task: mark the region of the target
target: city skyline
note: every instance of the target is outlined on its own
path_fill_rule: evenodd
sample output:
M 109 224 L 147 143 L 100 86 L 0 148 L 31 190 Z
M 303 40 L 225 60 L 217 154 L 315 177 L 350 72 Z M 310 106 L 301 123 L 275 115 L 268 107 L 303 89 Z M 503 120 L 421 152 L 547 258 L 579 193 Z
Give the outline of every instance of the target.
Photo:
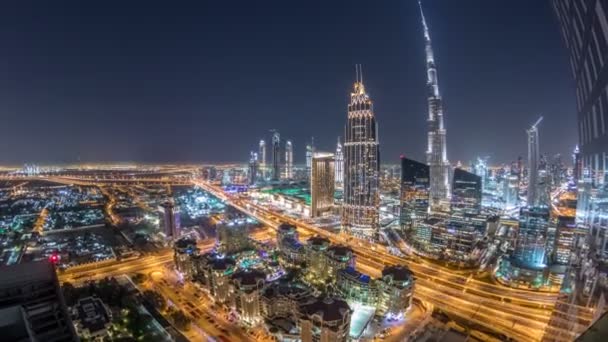
M 386 57 L 342 46 L 331 47 L 320 41 L 316 29 L 305 33 L 304 18 L 285 15 L 287 9 L 279 5 L 269 13 L 273 20 L 268 24 L 253 22 L 249 39 L 237 39 L 235 46 L 227 47 L 224 39 L 241 37 L 218 23 L 204 41 L 200 38 L 193 39 L 202 27 L 176 26 L 164 34 L 169 37 L 186 32 L 186 36 L 170 45 L 163 36 L 148 43 L 140 28 L 102 9 L 95 13 L 76 7 L 69 10 L 91 19 L 80 35 L 68 34 L 71 17 L 61 24 L 59 14 L 53 12 L 40 23 L 7 21 L 14 29 L 7 41 L 13 52 L 6 55 L 0 110 L 6 114 L 0 150 L 0 164 L 90 162 L 95 161 L 174 162 L 244 162 L 253 142 L 273 127 L 294 140 L 294 163 L 303 164 L 305 142 L 314 135 L 321 149 L 330 150 L 341 132 L 353 64 L 363 63 L 383 133 L 383 163 L 397 164 L 401 153 L 418 160 L 424 160 L 425 128 L 424 44 L 422 39 L 417 1 L 373 7 L 370 22 L 360 25 L 364 33 L 358 40 Z M 474 16 L 486 11 L 515 11 L 517 4 L 494 10 L 471 0 L 460 9 L 453 5 L 431 0 L 424 2 L 426 15 L 431 18 L 435 52 L 442 75 L 442 89 L 446 103 L 446 124 L 450 129 L 450 160 L 466 162 L 478 155 L 490 155 L 492 163 L 508 162 L 525 153 L 525 130 L 541 111 L 546 118 L 541 134 L 541 153 L 569 155 L 576 141 L 576 132 L 567 128 L 574 123 L 575 99 L 567 66 L 567 55 L 549 5 L 526 4 L 529 11 L 519 28 L 501 33 L 488 18 L 478 19 L 489 31 L 485 33 L 475 32 L 473 25 L 457 25 L 462 18 L 449 12 L 475 9 Z M 328 13 L 319 15 L 319 26 L 337 24 L 355 14 L 352 9 L 337 4 L 328 6 Z M 545 34 L 543 49 L 529 44 L 536 39 L 530 36 L 523 42 L 510 42 L 532 26 L 542 32 L 526 32 L 532 36 Z M 221 21 L 233 22 L 249 9 L 246 4 L 232 12 L 218 4 Z M 45 38 L 60 45 L 49 47 L 33 34 L 37 24 L 56 29 Z M 228 53 L 228 61 L 221 63 L 206 54 L 198 62 L 194 57 L 204 53 L 211 42 L 213 53 Z M 152 5 L 139 18 L 147 29 L 161 8 Z M 18 17 L 34 10 L 21 5 L 4 12 Z M 506 50 L 516 63 L 495 68 Z M 252 52 L 252 57 L 246 61 L 234 59 L 231 52 Z M 173 63 L 181 53 L 189 60 L 181 69 Z M 274 24 L 286 25 L 286 33 L 267 32 Z M 38 60 L 35 53 L 43 48 L 50 54 L 47 61 Z M 110 18 L 119 24 L 109 31 L 102 20 Z M 182 13 L 176 10 L 166 14 L 170 24 Z M 137 41 L 134 48 L 108 42 L 113 37 L 117 43 Z M 474 80 L 465 76 L 474 66 L 479 71 Z M 195 25 L 195 18 L 187 15 L 183 25 Z M 153 53 L 145 56 L 133 54 L 139 48 Z M 340 40 L 344 32 L 336 30 L 331 38 Z M 226 151 L 213 151 L 216 143 L 226 146 Z M 24 64 L 32 67 L 33 73 L 24 75 Z M 265 42 L 262 48 L 251 48 L 255 41 Z M 548 62 L 539 66 L 540 50 Z M 344 10 L 344 18 L 335 17 L 337 9 Z M 58 81 L 56 72 L 66 73 L 65 79 Z M 204 16 L 208 7 L 192 12 Z M 106 59 L 97 54 L 106 46 Z M 131 55 L 142 59 L 138 68 Z M 307 54 L 299 55 L 304 47 L 311 47 Z M 453 50 L 458 45 L 471 53 Z M 285 52 L 270 58 L 275 49 Z M 495 135 L 500 131 L 506 138 L 498 140 Z M 162 24 L 151 33 L 168 28 Z M 500 113 L 488 115 L 487 107 Z M 319 120 L 326 120 L 323 125 L 311 124 Z M 487 125 L 482 133 L 474 128 Z M 15 63 L 18 56 L 25 57 L 21 63 Z M 254 91 L 243 92 L 245 84 Z M 311 94 L 317 101 L 305 101 Z M 484 80 L 494 84 L 481 87 Z M 215 65 L 220 71 L 209 72 Z M 535 88 L 536 94 L 524 92 Z M 550 82 L 556 77 L 565 81 Z

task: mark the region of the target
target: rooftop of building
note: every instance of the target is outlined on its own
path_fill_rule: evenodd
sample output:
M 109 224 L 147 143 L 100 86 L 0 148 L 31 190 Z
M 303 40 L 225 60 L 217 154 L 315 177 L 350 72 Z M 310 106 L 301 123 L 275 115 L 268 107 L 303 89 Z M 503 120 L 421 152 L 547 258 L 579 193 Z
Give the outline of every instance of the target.
M 55 272 L 54 267 L 49 261 L 41 261 L 39 262 L 33 262 L 23 263 L 7 266 L 0 267 L 0 274 L 3 274 L 0 278 L 0 289 L 13 287 L 28 283 L 44 281 L 53 281 L 55 278 Z
M 279 296 L 283 296 L 291 298 L 297 300 L 310 296 L 312 292 L 310 288 L 306 285 L 302 283 L 298 282 L 280 282 L 270 286 L 265 289 L 262 295 L 266 298 L 272 300 Z
M 188 238 L 183 238 L 174 242 L 174 248 L 178 250 L 183 250 L 192 249 L 196 248 L 196 242 L 194 239 Z
M 91 333 L 93 333 L 106 329 L 106 324 L 110 322 L 111 318 L 106 307 L 100 298 L 93 297 L 86 297 L 79 300 L 75 307 L 77 318 L 83 328 L 88 330 Z
M 35 340 L 35 337 L 33 333 L 29 328 L 29 324 L 27 321 L 26 315 L 21 305 L 16 305 L 6 308 L 0 309 L 0 336 L 7 341 L 26 342 Z
M 325 249 L 330 246 L 330 242 L 328 239 L 318 236 L 312 236 L 314 237 L 310 237 L 307 241 L 307 245 L 317 249 Z
M 382 278 L 391 277 L 394 282 L 409 282 L 413 280 L 413 274 L 410 269 L 405 266 L 398 265 L 396 266 L 386 266 L 382 272 Z
M 240 270 L 236 272 L 232 275 L 232 279 L 237 282 L 242 286 L 248 286 L 257 285 L 261 281 L 265 281 L 266 277 L 265 273 L 259 270 L 251 269 L 247 270 Z
M 342 245 L 332 245 L 327 250 L 329 254 L 335 257 L 340 258 L 346 258 L 350 259 L 351 256 L 352 258 L 353 253 L 352 249 L 346 246 Z
M 288 223 L 281 223 L 278 228 L 279 231 L 284 232 L 290 232 L 295 231 L 297 230 L 296 226 Z
M 370 276 L 359 272 L 352 267 L 348 267 L 339 271 L 339 273 L 341 273 L 361 283 L 365 284 L 369 284 L 371 280 Z
M 300 312 L 307 316 L 317 315 L 321 316 L 324 321 L 338 321 L 343 320 L 345 316 L 350 315 L 352 310 L 346 301 L 336 298 L 327 297 L 325 298 L 319 298 L 309 303 L 300 306 Z

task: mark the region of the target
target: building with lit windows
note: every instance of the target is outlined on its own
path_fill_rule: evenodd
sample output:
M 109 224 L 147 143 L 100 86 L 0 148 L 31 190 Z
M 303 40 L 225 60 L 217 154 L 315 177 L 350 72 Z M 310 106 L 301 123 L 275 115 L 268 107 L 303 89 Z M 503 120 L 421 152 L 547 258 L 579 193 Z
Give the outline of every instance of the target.
M 172 199 L 162 204 L 160 209 L 159 209 L 162 213 L 162 217 L 161 219 L 163 232 L 166 238 L 170 240 L 179 239 L 180 219 L 180 214 L 179 209 L 177 209 Z
M 4 267 L 0 279 L 0 311 L 2 319 L 2 340 L 9 341 L 42 341 L 75 342 L 79 340 L 70 317 L 53 264 L 45 261 L 16 264 Z
M 554 255 L 554 264 L 565 265 L 569 265 L 575 244 L 576 240 L 576 227 L 575 218 L 570 216 L 558 216 L 555 220 L 556 232 Z
M 561 32 L 566 46 L 570 53 L 570 64 L 576 87 L 580 157 L 582 162 L 582 167 L 589 170 L 590 180 L 594 186 L 605 183 L 606 172 L 608 168 L 608 73 L 606 72 L 608 63 L 608 4 L 603 0 L 576 1 L 568 0 L 552 0 L 553 6 L 561 27 Z
M 342 211 L 342 226 L 347 233 L 367 238 L 377 239 L 379 232 L 379 185 L 380 159 L 378 129 L 371 99 L 365 90 L 362 78 L 362 74 L 357 67 L 357 76 L 353 91 L 350 95 L 350 102 L 348 106 L 348 117 L 345 129 L 344 154 L 344 187 Z
M 108 307 L 104 304 L 102 300 L 96 297 L 86 297 L 84 298 L 80 298 L 77 303 L 73 308 L 73 317 L 75 317 L 75 324 L 80 336 L 92 341 L 101 341 L 108 337 L 108 333 L 112 323 L 112 317 L 111 312 Z
M 482 196 L 482 178 L 478 175 L 468 172 L 457 167 L 454 171 L 452 187 L 451 210 L 452 213 L 463 214 L 478 214 L 481 212 Z
M 505 204 L 505 209 L 509 210 L 515 208 L 519 205 L 519 179 L 517 175 L 510 172 L 506 177 L 504 181 L 503 194 L 503 200 Z
M 300 306 L 299 311 L 299 325 L 301 329 L 301 342 L 345 342 L 349 341 L 350 326 L 352 311 L 348 304 L 340 298 L 329 298 L 322 299 L 318 299 Z
M 429 188 L 430 184 L 429 177 L 429 169 L 428 165 L 401 156 L 401 178 L 400 201 L 400 227 L 407 230 L 414 227 L 414 223 L 426 219 L 429 211 Z
M 245 223 L 236 223 L 230 222 L 226 224 L 218 224 L 216 228 L 220 250 L 224 253 L 230 254 L 242 251 L 252 247 L 249 238 L 249 226 Z
M 304 246 L 299 241 L 297 229 L 295 226 L 283 222 L 278 228 L 277 237 L 277 245 L 279 252 L 281 262 L 289 266 L 301 266 L 306 260 L 306 255 Z
M 278 181 L 280 178 L 281 165 L 280 146 L 280 135 L 278 131 L 274 131 L 272 138 L 272 160 L 271 179 L 274 181 Z
M 191 279 L 195 276 L 196 272 L 196 265 L 193 257 L 198 254 L 198 249 L 195 240 L 187 238 L 183 238 L 174 242 L 174 262 L 177 270 L 186 278 Z
M 307 274 L 312 282 L 318 281 L 324 281 L 327 277 L 327 266 L 325 253 L 330 246 L 330 241 L 324 238 L 317 236 L 308 239 L 305 245 L 305 250 L 307 270 Z
M 232 299 L 233 308 L 238 314 L 240 319 L 247 324 L 254 325 L 262 321 L 262 315 L 261 294 L 265 284 L 266 276 L 263 271 L 255 270 L 241 270 L 234 273 L 231 277 L 230 292 Z
M 259 149 L 258 153 L 259 159 L 259 164 L 262 169 L 266 167 L 266 161 L 267 163 L 266 156 L 266 144 L 265 140 L 260 140 L 259 145 Z
M 264 289 L 261 296 L 262 310 L 263 316 L 267 319 L 271 319 L 279 317 L 288 318 L 292 320 L 297 320 L 298 314 L 298 309 L 301 303 L 307 302 L 312 296 L 312 291 L 307 285 L 297 282 L 279 282 L 270 285 Z
M 312 160 L 310 184 L 311 190 L 311 204 L 310 217 L 318 217 L 330 212 L 334 207 L 334 193 L 335 187 L 334 172 L 334 155 L 330 153 L 315 153 Z
M 382 277 L 376 280 L 377 311 L 379 314 L 394 318 L 400 318 L 404 316 L 407 309 L 411 306 L 415 284 L 413 273 L 406 266 L 392 266 L 384 268 L 382 273 Z
M 353 303 L 372 306 L 376 306 L 376 297 L 374 284 L 370 276 L 361 273 L 357 271 L 352 267 L 348 267 L 338 271 L 336 283 L 336 288 L 341 298 L 345 300 L 349 303 Z
M 549 222 L 549 209 L 545 207 L 534 207 L 532 208 L 522 208 L 520 211 L 519 230 L 513 255 L 521 264 L 536 268 L 546 266 L 547 262 L 546 247 L 547 249 L 547 234 Z
M 293 167 L 293 146 L 291 141 L 287 140 L 285 144 L 285 166 L 284 179 L 293 179 L 294 175 Z
M 355 263 L 355 256 L 353 251 L 349 247 L 341 245 L 333 245 L 328 247 L 325 253 L 326 263 L 326 275 L 331 282 L 335 281 L 339 271 L 346 268 L 350 267 L 354 267 Z
M 227 258 L 223 255 L 212 253 L 206 253 L 199 258 L 198 263 L 198 270 L 197 279 L 209 293 L 212 298 L 217 302 L 222 303 L 228 303 L 230 298 L 230 277 L 234 272 L 236 268 L 236 262 L 231 258 Z
M 430 205 L 432 209 L 440 209 L 450 196 L 450 187 L 449 179 L 450 165 L 447 158 L 446 133 L 443 117 L 443 102 L 439 90 L 437 72 L 431 41 L 429 30 L 422 9 L 420 2 L 420 7 L 422 23 L 424 32 L 426 59 L 428 116 L 427 120 L 428 126 L 428 144 L 426 154 L 430 172 Z
M 335 183 L 335 187 L 342 190 L 344 179 L 344 158 L 343 147 L 339 137 L 336 147 L 335 158 L 335 177 L 334 175 Z
M 259 173 L 258 154 L 252 151 L 250 153 L 249 165 L 248 180 L 248 184 L 252 185 L 256 183 L 258 179 Z
M 314 138 L 311 138 L 311 143 L 306 145 L 306 156 L 305 154 L 306 162 L 306 169 L 305 167 L 306 175 L 306 179 L 309 179 L 312 167 L 312 161 L 315 150 L 314 143 Z

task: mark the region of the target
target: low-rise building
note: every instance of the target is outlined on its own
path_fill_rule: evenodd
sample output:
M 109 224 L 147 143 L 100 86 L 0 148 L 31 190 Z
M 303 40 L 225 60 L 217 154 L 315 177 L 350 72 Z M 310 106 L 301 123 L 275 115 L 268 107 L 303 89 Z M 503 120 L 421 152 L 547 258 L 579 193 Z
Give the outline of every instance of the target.
M 100 298 L 93 297 L 80 298 L 78 302 L 73 308 L 76 326 L 80 335 L 88 340 L 101 340 L 108 335 L 108 330 L 111 325 L 111 312 Z

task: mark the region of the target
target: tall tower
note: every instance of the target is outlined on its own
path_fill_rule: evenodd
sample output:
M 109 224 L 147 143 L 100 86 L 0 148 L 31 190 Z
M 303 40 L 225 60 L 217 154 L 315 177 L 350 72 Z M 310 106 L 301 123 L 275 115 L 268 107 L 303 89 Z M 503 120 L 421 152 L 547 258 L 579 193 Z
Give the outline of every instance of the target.
M 285 146 L 285 171 L 284 178 L 287 179 L 292 179 L 293 177 L 293 146 L 291 141 L 287 139 Z
M 435 208 L 450 197 L 449 167 L 449 163 L 447 159 L 446 140 L 446 131 L 443 120 L 443 110 L 442 99 L 439 91 L 436 66 L 429 32 L 422 9 L 421 2 L 419 1 L 422 23 L 424 31 L 426 57 L 428 109 L 428 134 L 427 161 L 430 171 L 430 202 L 431 208 Z
M 344 157 L 342 144 L 339 137 L 338 138 L 335 155 L 335 186 L 342 189 L 344 180 Z
M 335 182 L 334 178 L 335 170 L 334 155 L 330 153 L 315 153 L 312 160 L 311 178 L 310 182 L 311 194 L 311 200 L 310 217 L 318 217 L 331 210 L 334 204 L 334 196 Z
M 309 179 L 311 175 L 311 173 L 312 161 L 315 150 L 314 143 L 314 136 L 311 140 L 311 143 L 306 145 L 306 175 L 307 179 Z
M 356 80 L 353 91 L 350 96 L 350 103 L 348 107 L 348 117 L 345 129 L 344 156 L 344 200 L 342 210 L 342 224 L 345 231 L 352 234 L 370 238 L 377 239 L 379 227 L 379 175 L 380 169 L 378 129 L 373 109 L 373 103 L 364 88 L 360 66 L 357 66 Z
M 543 204 L 549 204 L 547 203 L 540 203 L 539 182 L 539 160 L 540 156 L 539 149 L 539 141 L 538 124 L 542 121 L 543 117 L 540 117 L 535 124 L 532 125 L 530 129 L 527 130 L 528 144 L 528 178 L 527 201 L 529 207 L 534 207 Z
M 258 160 L 259 164 L 262 168 L 265 167 L 266 163 L 266 144 L 264 139 L 260 140 L 259 145 Z
M 253 151 L 250 152 L 249 169 L 249 174 L 248 181 L 249 179 L 249 184 L 252 185 L 256 183 L 258 177 L 259 169 L 258 154 Z
M 273 132 L 272 141 L 272 180 L 278 181 L 280 177 L 280 136 L 279 132 L 275 131 Z

